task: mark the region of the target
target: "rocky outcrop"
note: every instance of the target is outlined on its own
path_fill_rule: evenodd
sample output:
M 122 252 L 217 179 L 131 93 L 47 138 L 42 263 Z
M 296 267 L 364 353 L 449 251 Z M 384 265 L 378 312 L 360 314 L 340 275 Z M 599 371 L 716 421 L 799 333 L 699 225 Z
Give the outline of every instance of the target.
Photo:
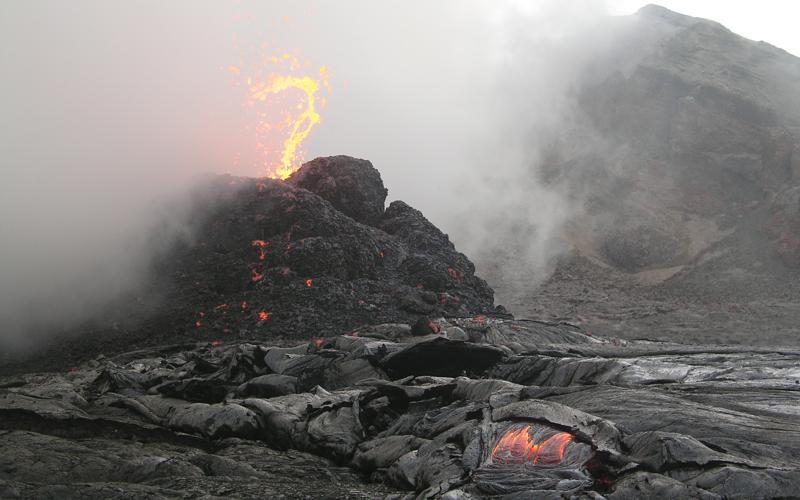
M 287 180 L 292 184 L 312 192 L 327 200 L 341 212 L 359 222 L 374 226 L 380 221 L 384 211 L 384 204 L 388 191 L 384 186 L 379 173 L 370 162 L 345 156 L 318 158 L 307 163 Z
M 397 200 L 384 211 L 385 190 L 378 171 L 367 161 L 341 156 L 317 159 L 304 165 L 287 182 L 268 179 L 249 179 L 218 175 L 195 193 L 190 239 L 168 253 L 158 262 L 153 294 L 119 306 L 125 312 L 116 319 L 81 329 L 81 341 L 63 340 L 52 350 L 64 368 L 82 358 L 121 349 L 166 342 L 247 338 L 307 338 L 346 333 L 363 325 L 397 322 L 411 323 L 426 315 L 465 317 L 505 313 L 494 308 L 492 289 L 475 274 L 475 267 L 466 256 L 457 251 L 448 236 L 431 224 L 420 212 Z M 154 310 L 145 312 L 141 304 L 149 302 Z M 163 390 L 192 390 L 188 387 Z

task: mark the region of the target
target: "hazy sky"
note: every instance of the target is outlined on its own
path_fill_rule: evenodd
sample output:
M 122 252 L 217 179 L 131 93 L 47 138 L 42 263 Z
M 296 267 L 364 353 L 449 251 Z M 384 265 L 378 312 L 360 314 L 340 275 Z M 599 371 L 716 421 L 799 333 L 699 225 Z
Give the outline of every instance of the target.
M 687 15 L 715 20 L 735 32 L 750 39 L 765 41 L 788 51 L 800 57 L 800 30 L 797 23 L 800 18 L 800 2 L 792 0 L 760 0 L 756 1 L 732 0 L 663 0 L 655 2 L 643 2 L 639 0 L 610 0 L 608 4 L 610 12 L 617 14 L 629 14 L 649 3 L 655 3 Z

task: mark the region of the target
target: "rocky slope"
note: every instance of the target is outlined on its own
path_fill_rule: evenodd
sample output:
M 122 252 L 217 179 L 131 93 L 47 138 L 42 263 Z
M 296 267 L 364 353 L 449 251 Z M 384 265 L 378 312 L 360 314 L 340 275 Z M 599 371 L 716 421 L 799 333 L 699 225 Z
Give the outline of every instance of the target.
M 585 320 L 594 330 L 621 335 L 679 339 L 688 342 L 799 343 L 794 326 L 800 318 L 800 266 L 800 59 L 769 44 L 747 40 L 711 21 L 681 15 L 657 6 L 647 6 L 633 16 L 612 21 L 613 43 L 594 60 L 578 99 L 581 129 L 572 131 L 544 168 L 546 181 L 567 191 L 577 209 L 564 234 L 572 255 L 560 260 L 558 270 L 536 295 L 512 296 L 512 287 L 491 280 L 502 301 L 517 313 Z M 571 298 L 579 303 L 567 304 L 562 297 Z
M 189 221 L 191 236 L 158 260 L 151 292 L 123 302 L 105 318 L 60 335 L 56 344 L 25 363 L 4 367 L 8 370 L 38 369 L 43 363 L 53 368 L 68 368 L 80 360 L 102 353 L 184 341 L 270 338 L 271 342 L 344 333 L 365 324 L 402 321 L 412 323 L 423 315 L 469 317 L 481 314 L 505 314 L 494 306 L 492 289 L 474 273 L 474 264 L 455 249 L 448 236 L 431 224 L 421 213 L 399 200 L 384 208 L 387 192 L 377 170 L 367 161 L 341 156 L 311 160 L 286 181 L 219 176 L 211 179 L 194 194 L 193 219 Z

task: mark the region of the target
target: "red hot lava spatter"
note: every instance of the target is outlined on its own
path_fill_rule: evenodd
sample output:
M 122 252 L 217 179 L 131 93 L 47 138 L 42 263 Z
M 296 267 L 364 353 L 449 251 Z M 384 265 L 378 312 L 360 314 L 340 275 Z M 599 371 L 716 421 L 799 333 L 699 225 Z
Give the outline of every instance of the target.
M 251 242 L 251 246 L 256 247 L 259 252 L 259 261 L 264 261 L 266 258 L 266 251 L 265 249 L 270 243 L 263 240 L 255 240 Z

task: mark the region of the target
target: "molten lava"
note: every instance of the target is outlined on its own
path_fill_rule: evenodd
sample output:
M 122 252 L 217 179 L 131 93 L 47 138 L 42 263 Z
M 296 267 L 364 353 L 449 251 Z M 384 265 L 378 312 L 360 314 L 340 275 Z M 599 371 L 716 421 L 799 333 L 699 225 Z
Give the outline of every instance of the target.
M 305 282 L 306 286 L 310 288 L 311 287 L 313 287 L 313 280 L 311 279 L 307 279 Z
M 289 90 L 299 90 L 304 98 L 304 103 L 293 106 L 297 110 L 293 113 L 288 105 L 284 108 L 284 124 L 271 123 L 266 114 L 259 114 L 260 122 L 257 128 L 260 138 L 259 145 L 263 146 L 276 133 L 283 133 L 283 127 L 288 135 L 284 142 L 279 165 L 273 165 L 270 161 L 266 161 L 267 177 L 285 179 L 301 166 L 303 158 L 301 146 L 320 119 L 317 107 L 318 97 L 321 105 L 325 106 L 325 99 L 318 96 L 320 89 L 329 89 L 327 69 L 323 65 L 315 75 L 268 74 L 264 80 L 247 78 L 250 104 L 268 101 L 271 105 L 276 102 L 275 96 Z M 288 66 L 285 71 L 290 72 L 299 70 L 301 66 L 296 58 L 288 54 L 271 58 L 272 64 L 282 64 Z
M 265 311 L 260 311 L 258 314 L 259 321 L 265 321 L 269 319 L 270 315 L 270 313 Z
M 564 458 L 565 451 L 570 442 L 574 441 L 574 436 L 565 432 L 559 432 L 537 442 L 531 435 L 531 426 L 527 425 L 522 427 L 508 430 L 495 445 L 491 457 L 494 464 L 522 464 L 527 463 L 547 465 L 560 464 Z
M 265 248 L 269 246 L 269 242 L 266 242 L 262 240 L 255 240 L 250 244 L 254 247 L 258 248 L 259 252 L 259 260 L 264 261 L 266 257 L 266 253 Z

